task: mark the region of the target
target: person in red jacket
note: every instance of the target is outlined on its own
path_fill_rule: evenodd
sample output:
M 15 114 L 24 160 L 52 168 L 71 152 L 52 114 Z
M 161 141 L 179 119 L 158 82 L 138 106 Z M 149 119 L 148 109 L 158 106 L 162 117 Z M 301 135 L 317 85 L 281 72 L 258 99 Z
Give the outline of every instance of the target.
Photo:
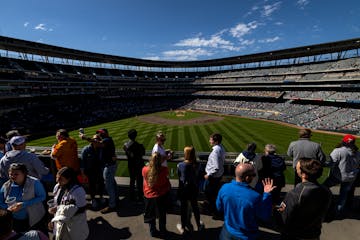
M 150 231 L 150 235 L 153 237 L 158 234 L 156 227 L 156 219 L 157 211 L 159 214 L 159 224 L 160 234 L 164 236 L 167 232 L 166 227 L 166 210 L 168 195 L 170 191 L 171 187 L 169 179 L 169 171 L 167 167 L 162 166 L 162 156 L 156 152 L 152 154 L 152 155 L 148 165 L 144 167 L 142 171 L 143 180 L 143 188 L 145 204 L 144 217 L 144 222 L 149 224 Z

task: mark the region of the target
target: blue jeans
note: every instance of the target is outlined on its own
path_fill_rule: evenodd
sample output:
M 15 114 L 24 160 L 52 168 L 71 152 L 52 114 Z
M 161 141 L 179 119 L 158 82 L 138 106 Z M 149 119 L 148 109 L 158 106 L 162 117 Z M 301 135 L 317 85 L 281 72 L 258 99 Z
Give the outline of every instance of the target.
M 353 182 L 353 181 L 351 182 L 342 182 L 340 185 L 339 200 L 338 198 L 337 209 L 338 213 L 342 214 L 344 212 L 346 203 L 347 202 L 348 194 L 351 189 Z
M 348 194 L 350 191 L 354 182 L 355 181 L 347 182 L 342 182 L 334 177 L 330 176 L 325 180 L 326 181 L 322 184 L 330 188 L 331 187 L 340 184 L 340 188 L 339 195 L 336 207 L 336 210 L 337 214 L 343 214 L 345 209 L 348 196 Z
M 117 164 L 112 164 L 114 165 L 106 166 L 104 167 L 103 172 L 103 176 L 106 190 L 109 196 L 109 207 L 111 208 L 115 208 L 118 198 L 117 184 L 115 180 L 115 175 L 117 167 Z

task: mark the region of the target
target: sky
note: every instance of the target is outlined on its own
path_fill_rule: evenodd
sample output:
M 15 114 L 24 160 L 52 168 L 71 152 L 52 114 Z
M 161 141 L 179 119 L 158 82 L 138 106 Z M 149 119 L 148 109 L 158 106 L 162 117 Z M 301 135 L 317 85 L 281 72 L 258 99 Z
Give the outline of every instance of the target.
M 181 61 L 203 60 L 237 56 L 342 40 L 360 37 L 360 0 L 194 0 L 38 0 L 0 0 L 0 35 L 74 49 L 119 56 L 154 60 Z

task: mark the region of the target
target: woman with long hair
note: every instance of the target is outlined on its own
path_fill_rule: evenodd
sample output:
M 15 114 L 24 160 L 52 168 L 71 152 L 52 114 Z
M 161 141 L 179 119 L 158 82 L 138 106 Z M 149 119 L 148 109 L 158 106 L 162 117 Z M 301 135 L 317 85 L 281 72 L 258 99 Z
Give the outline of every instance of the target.
M 192 146 L 186 146 L 184 149 L 184 161 L 179 163 L 177 166 L 177 170 L 179 179 L 178 198 L 181 204 L 181 224 L 177 224 L 177 228 L 180 233 L 183 234 L 185 230 L 193 231 L 193 227 L 191 223 L 191 208 L 192 208 L 197 226 L 198 230 L 204 229 L 204 224 L 200 219 L 200 215 L 199 208 L 197 200 L 199 189 L 198 183 L 199 177 L 199 165 L 196 161 L 196 157 L 195 148 Z
M 156 218 L 157 212 L 159 215 L 159 226 L 160 234 L 164 235 L 167 233 L 166 226 L 166 212 L 167 200 L 171 187 L 169 179 L 169 172 L 167 167 L 162 166 L 162 157 L 158 152 L 154 152 L 149 160 L 149 164 L 143 168 L 142 172 L 143 180 L 143 187 L 145 202 L 144 222 L 149 224 L 150 234 L 152 237 L 158 234 L 156 227 Z
M 77 175 L 73 169 L 68 167 L 63 167 L 57 172 L 56 179 L 57 183 L 54 188 L 53 192 L 54 196 L 54 206 L 49 208 L 49 213 L 55 215 L 51 222 L 49 224 L 49 228 L 53 230 L 56 239 L 82 240 L 86 239 L 89 233 L 86 214 L 86 194 L 84 189 L 78 182 Z

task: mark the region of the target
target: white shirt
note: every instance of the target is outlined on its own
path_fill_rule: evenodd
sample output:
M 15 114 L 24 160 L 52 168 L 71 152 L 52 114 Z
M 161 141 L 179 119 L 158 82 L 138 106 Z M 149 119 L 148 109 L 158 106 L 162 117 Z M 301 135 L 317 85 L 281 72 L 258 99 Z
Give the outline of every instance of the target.
M 209 176 L 216 177 L 220 177 L 223 175 L 224 171 L 225 151 L 222 145 L 220 144 L 216 145 L 215 144 L 212 148 L 212 151 L 209 156 L 208 159 L 205 170 L 207 175 Z
M 163 146 L 158 145 L 158 143 L 156 143 L 153 148 L 152 150 L 152 154 L 156 152 L 160 154 L 162 157 L 163 158 L 167 159 L 167 155 L 165 150 Z M 168 166 L 167 161 L 168 160 L 166 160 L 162 162 L 162 166 L 166 167 Z

